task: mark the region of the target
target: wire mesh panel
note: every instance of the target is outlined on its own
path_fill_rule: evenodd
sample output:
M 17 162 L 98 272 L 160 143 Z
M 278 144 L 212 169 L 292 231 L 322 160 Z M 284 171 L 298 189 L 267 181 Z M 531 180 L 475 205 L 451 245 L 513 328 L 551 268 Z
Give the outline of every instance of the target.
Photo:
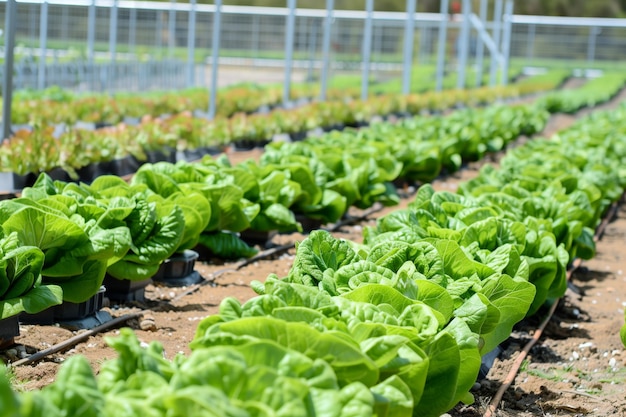
M 214 6 L 176 2 L 140 2 L 121 0 L 95 0 L 95 8 L 90 0 L 48 0 L 44 55 L 41 49 L 41 23 L 44 0 L 20 0 L 17 4 L 15 84 L 17 88 L 37 88 L 45 79 L 45 86 L 58 85 L 84 90 L 104 91 L 179 88 L 192 85 L 205 86 L 210 72 L 208 65 L 212 53 Z M 607 63 L 626 62 L 626 23 L 617 19 L 573 19 L 514 15 L 510 48 L 511 59 L 523 65 L 547 65 L 553 63 L 586 67 L 608 67 Z M 264 67 L 284 69 L 286 32 L 288 9 L 233 6 L 226 1 L 221 14 L 220 49 L 220 65 L 238 65 L 241 71 Z M 401 74 L 403 67 L 405 13 L 373 12 L 370 77 L 383 80 Z M 362 11 L 336 11 L 331 23 L 330 74 L 336 76 L 347 73 L 359 76 L 363 65 L 363 48 L 366 12 Z M 300 80 L 319 81 L 323 59 L 322 55 L 325 10 L 296 9 L 292 69 Z M 413 31 L 412 63 L 417 66 L 435 66 L 440 18 L 437 14 L 417 13 Z M 454 66 L 459 49 L 459 18 L 449 20 L 446 41 L 447 66 Z M 473 64 L 479 37 L 472 26 L 470 37 L 469 64 Z M 0 0 L 0 26 L 4 23 L 6 1 Z M 282 70 L 272 73 L 276 82 L 281 82 Z M 221 72 L 220 79 L 230 81 L 230 74 Z M 486 21 L 486 28 L 489 33 L 494 26 Z M 46 65 L 40 68 L 38 61 L 43 57 Z M 94 13 L 93 24 L 90 28 L 90 12 Z M 490 55 L 485 48 L 486 60 Z

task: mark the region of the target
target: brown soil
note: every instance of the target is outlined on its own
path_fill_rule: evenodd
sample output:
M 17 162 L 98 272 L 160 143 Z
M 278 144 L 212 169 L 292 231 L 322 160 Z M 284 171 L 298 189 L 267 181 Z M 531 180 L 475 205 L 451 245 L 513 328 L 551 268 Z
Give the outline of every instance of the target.
M 496 416 L 622 416 L 626 414 L 626 400 L 622 384 L 626 377 L 626 355 L 619 339 L 619 330 L 624 320 L 624 307 L 626 303 L 626 247 L 621 244 L 626 238 L 626 209 L 622 208 L 598 244 L 597 256 L 576 273 L 573 278 L 576 291 L 568 291 L 540 342 L 532 349 L 524 367 L 498 407 Z M 291 266 L 295 251 L 291 249 L 276 255 L 275 259 L 255 262 L 237 269 L 238 264 L 197 263 L 195 269 L 206 279 L 203 285 L 186 288 L 171 288 L 153 285 L 146 287 L 146 302 L 109 306 L 104 309 L 114 317 L 143 311 L 142 318 L 128 321 L 126 325 L 134 329 L 142 342 L 158 341 L 163 344 L 166 356 L 171 359 L 178 352 L 189 353 L 188 344 L 193 337 L 198 322 L 204 317 L 217 312 L 219 304 L 226 296 L 244 301 L 255 295 L 249 285 L 252 280 L 262 280 L 272 272 L 284 277 Z M 59 353 L 52 354 L 34 363 L 14 368 L 15 382 L 19 389 L 29 390 L 41 388 L 53 380 L 60 364 L 71 355 L 80 354 L 87 357 L 96 371 L 104 360 L 115 357 L 115 352 L 106 345 L 106 338 L 120 333 L 118 329 L 112 329 L 98 334 Z M 459 406 L 448 414 L 454 417 L 481 415 L 508 372 L 519 351 L 529 338 L 539 319 L 521 322 L 504 346 L 505 350 L 495 362 L 487 378 L 476 385 L 476 402 L 469 406 Z M 56 326 L 21 325 L 21 336 L 15 339 L 16 345 L 0 353 L 0 358 L 11 362 L 60 342 L 78 333 Z M 358 225 L 341 227 L 336 235 L 360 241 L 363 226 L 374 224 L 375 218 L 404 206 L 411 200 L 409 196 L 398 206 L 377 212 Z M 433 182 L 436 189 L 455 190 L 458 182 L 473 178 L 481 164 L 476 162 L 455 174 Z M 578 118 L 578 114 L 570 118 L 552 117 L 547 130 L 565 127 Z M 271 243 L 275 245 L 303 239 L 301 234 L 274 236 Z M 258 151 L 237 154 L 236 159 L 258 156 Z M 623 94 L 607 106 L 615 106 Z M 351 214 L 363 214 L 355 209 Z

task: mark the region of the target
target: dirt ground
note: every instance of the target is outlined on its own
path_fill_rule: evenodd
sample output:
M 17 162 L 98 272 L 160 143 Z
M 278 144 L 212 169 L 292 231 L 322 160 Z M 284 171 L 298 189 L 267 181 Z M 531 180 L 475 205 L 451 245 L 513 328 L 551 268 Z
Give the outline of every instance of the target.
M 619 330 L 623 322 L 626 303 L 626 223 L 626 208 L 622 207 L 598 244 L 597 256 L 573 275 L 573 290 L 568 290 L 543 336 L 531 352 L 521 371 L 499 405 L 495 416 L 626 416 L 626 396 L 623 383 L 626 379 L 626 354 L 619 339 Z M 111 304 L 103 310 L 116 317 L 143 311 L 143 317 L 126 322 L 143 342 L 158 341 L 164 345 L 166 357 L 171 358 L 178 352 L 189 353 L 188 345 L 200 320 L 208 315 L 216 313 L 222 299 L 229 296 L 244 301 L 255 295 L 249 285 L 252 280 L 262 280 L 272 272 L 284 277 L 291 266 L 294 253 L 292 249 L 277 254 L 274 259 L 255 262 L 239 268 L 237 264 L 196 263 L 195 269 L 206 279 L 202 285 L 184 288 L 170 288 L 151 284 L 146 289 L 146 301 L 119 305 Z M 105 339 L 120 332 L 118 327 L 98 334 L 59 353 L 52 354 L 34 363 L 13 368 L 18 389 L 28 390 L 40 388 L 52 382 L 61 363 L 69 356 L 79 354 L 86 356 L 96 371 L 104 360 L 115 357 L 114 351 L 107 346 Z M 448 415 L 454 417 L 482 415 L 494 394 L 506 376 L 513 362 L 539 322 L 539 317 L 519 324 L 509 340 L 502 345 L 504 350 L 485 379 L 476 384 L 474 405 L 456 407 Z M 0 359 L 12 362 L 63 341 L 84 331 L 71 331 L 59 326 L 42 326 L 22 325 L 14 346 L 0 352 Z M 402 205 L 378 212 L 356 226 L 343 226 L 337 231 L 336 236 L 359 240 L 364 225 L 374 224 L 375 218 L 402 207 L 410 201 L 410 197 L 402 200 Z M 476 163 L 451 176 L 433 182 L 436 189 L 454 190 L 459 182 L 473 178 L 481 164 Z M 548 134 L 570 124 L 585 111 L 575 115 L 553 117 L 546 128 Z M 302 234 L 273 236 L 270 247 L 302 239 Z M 259 156 L 258 151 L 230 155 L 236 160 Z M 613 106 L 626 97 L 623 93 L 605 107 Z M 354 210 L 353 215 L 362 214 Z

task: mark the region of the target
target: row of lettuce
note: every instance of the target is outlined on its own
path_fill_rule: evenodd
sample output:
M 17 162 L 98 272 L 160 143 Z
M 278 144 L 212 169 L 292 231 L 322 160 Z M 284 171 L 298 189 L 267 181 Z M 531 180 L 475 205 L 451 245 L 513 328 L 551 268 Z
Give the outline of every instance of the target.
M 78 122 L 88 122 L 102 124 L 117 124 L 129 118 L 158 117 L 163 115 L 206 110 L 209 102 L 209 91 L 205 88 L 197 88 L 175 91 L 157 91 L 138 93 L 109 95 L 100 93 L 80 94 L 55 86 L 41 91 L 23 90 L 15 93 L 12 104 L 12 123 L 17 124 L 43 125 L 64 124 L 73 125 Z M 230 117 L 237 113 L 253 113 L 261 109 L 268 109 L 278 107 L 282 104 L 283 96 L 282 85 L 263 85 L 251 83 L 242 83 L 218 89 L 216 97 L 217 117 Z M 352 100 L 360 96 L 361 79 L 357 76 L 346 75 L 333 77 L 326 95 L 327 100 L 338 101 Z M 435 68 L 420 66 L 411 73 L 412 92 L 419 93 L 435 89 Z M 309 100 L 320 95 L 318 84 L 296 83 L 290 87 L 290 99 L 296 102 Z M 370 81 L 370 91 L 376 95 L 397 93 L 400 89 L 398 79 L 382 82 Z M 454 88 L 457 74 L 451 74 L 444 79 L 443 87 L 447 89 Z M 511 81 L 521 73 L 521 68 L 513 68 L 508 72 Z M 485 86 L 488 80 L 483 80 Z
M 626 105 L 613 112 L 596 113 L 549 140 L 537 139 L 508 153 L 498 169 L 485 165 L 476 179 L 461 184 L 458 192 L 436 192 L 428 185 L 423 186 L 407 209 L 393 212 L 365 230 L 362 244 L 334 238 L 325 231 L 316 231 L 298 245 L 293 266 L 286 277 L 269 276 L 265 281 L 252 284 L 259 295 L 243 303 L 233 298 L 223 299 L 218 314 L 205 318 L 198 327 L 188 357 L 180 354 L 171 360 L 165 359 L 162 347 L 156 341 L 144 349 L 131 331 L 125 328 L 119 337 L 108 339 L 120 356 L 103 364 L 96 379 L 85 358 L 76 355 L 67 360 L 54 383 L 40 391 L 15 394 L 6 379 L 0 376 L 0 395 L 9 416 L 189 416 L 438 416 L 460 402 L 474 401 L 470 392 L 481 366 L 481 357 L 507 338 L 516 322 L 536 312 L 546 300 L 562 295 L 566 288 L 566 267 L 575 258 L 590 258 L 595 254 L 593 232 L 609 205 L 620 197 L 626 184 Z
M 106 273 L 118 279 L 143 280 L 155 274 L 163 261 L 175 253 L 198 247 L 210 256 L 225 259 L 252 256 L 256 251 L 241 239 L 241 232 L 289 232 L 301 230 L 300 218 L 318 220 L 321 224 L 337 222 L 352 206 L 367 208 L 377 202 L 393 206 L 399 199 L 393 180 L 427 183 L 443 171 L 450 172 L 458 169 L 464 161 L 480 159 L 485 153 L 503 149 L 509 141 L 522 134 L 530 135 L 542 129 L 548 116 L 541 103 L 536 106 L 495 106 L 484 109 L 466 109 L 447 116 L 407 119 L 397 123 L 377 123 L 368 128 L 331 133 L 299 142 L 269 144 L 259 163 L 251 160 L 232 166 L 224 156 L 217 159 L 206 157 L 198 163 L 189 162 L 145 164 L 128 183 L 116 176 L 101 176 L 90 184 L 54 181 L 43 173 L 33 187 L 25 188 L 20 198 L 0 202 L 0 219 L 9 247 L 29 248 L 21 251 L 6 250 L 5 279 L 0 296 L 2 319 L 25 311 L 31 313 L 62 301 L 82 302 L 97 293 Z M 13 268 L 14 264 L 22 265 L 26 269 Z M 597 95 L 602 89 L 588 90 Z
M 166 118 L 146 118 L 138 125 L 121 124 L 96 131 L 70 127 L 60 132 L 52 125 L 42 124 L 31 130 L 25 129 L 17 130 L 12 138 L 4 141 L 0 147 L 0 171 L 24 175 L 30 173 L 49 172 L 56 168 L 64 169 L 76 180 L 79 176 L 77 170 L 90 165 L 131 157 L 140 162 L 148 161 L 150 151 L 165 151 L 175 154 L 189 150 L 199 150 L 205 152 L 210 148 L 220 150 L 233 143 L 262 145 L 279 133 L 302 137 L 315 128 L 332 128 L 362 125 L 376 116 L 419 114 L 423 111 L 439 111 L 463 104 L 468 106 L 493 102 L 499 98 L 515 97 L 556 88 L 570 73 L 566 71 L 553 71 L 547 74 L 529 78 L 513 85 L 501 88 L 485 88 L 470 90 L 454 90 L 406 95 L 380 95 L 364 100 L 314 102 L 291 109 L 277 109 L 267 113 L 248 114 L 239 113 L 230 117 L 218 117 L 211 121 L 195 116 L 190 112 L 177 112 Z
M 200 246 L 212 256 L 226 259 L 252 256 L 256 251 L 241 239 L 239 233 L 249 230 L 260 232 L 302 230 L 298 215 L 324 223 L 337 222 L 351 206 L 366 208 L 377 202 L 392 206 L 400 200 L 392 181 L 396 179 L 425 182 L 434 178 L 444 169 L 457 170 L 463 161 L 480 158 L 486 152 L 499 150 L 510 140 L 523 133 L 530 134 L 543 127 L 548 114 L 528 106 L 495 106 L 486 109 L 458 111 L 449 116 L 407 120 L 399 124 L 381 123 L 366 129 L 330 133 L 320 138 L 294 143 L 279 143 L 269 146 L 259 162 L 251 160 L 232 166 L 225 156 L 215 159 L 207 156 L 195 164 L 189 162 L 146 164 L 127 182 L 116 176 L 99 176 L 91 184 L 56 181 L 42 173 L 34 185 L 23 190 L 21 197 L 0 202 L 0 219 L 7 243 L 21 247 L 21 251 L 6 250 L 4 291 L 0 291 L 2 319 L 24 311 L 31 313 L 62 301 L 82 302 L 97 293 L 106 273 L 120 279 L 143 280 L 155 274 L 162 262 L 173 254 Z M 15 264 L 30 267 L 23 271 L 10 266 Z M 27 261 L 37 255 L 37 262 Z

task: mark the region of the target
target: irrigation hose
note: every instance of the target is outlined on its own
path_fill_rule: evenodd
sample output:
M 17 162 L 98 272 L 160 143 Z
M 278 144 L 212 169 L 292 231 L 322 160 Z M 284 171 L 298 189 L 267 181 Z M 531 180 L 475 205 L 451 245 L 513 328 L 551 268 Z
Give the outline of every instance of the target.
M 542 335 L 545 328 L 552 318 L 561 299 L 561 297 L 553 302 L 546 316 L 537 329 L 533 333 L 531 340 L 526 344 L 512 365 L 507 375 L 496 393 L 493 397 L 483 416 L 484 417 L 493 417 L 501 400 L 514 381 L 523 363 L 533 346 L 538 342 Z M 619 203 L 613 203 L 603 220 L 596 230 L 594 237 L 594 241 L 598 241 L 602 236 L 608 224 L 616 216 Z M 573 274 L 582 264 L 582 260 L 579 257 L 572 262 L 572 266 L 568 269 L 567 280 L 570 281 Z
M 104 330 L 108 329 L 132 319 L 139 318 L 145 313 L 143 312 L 124 315 L 116 318 L 95 327 L 89 330 L 76 335 L 46 349 L 39 351 L 28 357 L 9 364 L 6 366 L 15 367 L 25 365 L 41 359 L 47 356 L 58 352 L 68 348 Z

